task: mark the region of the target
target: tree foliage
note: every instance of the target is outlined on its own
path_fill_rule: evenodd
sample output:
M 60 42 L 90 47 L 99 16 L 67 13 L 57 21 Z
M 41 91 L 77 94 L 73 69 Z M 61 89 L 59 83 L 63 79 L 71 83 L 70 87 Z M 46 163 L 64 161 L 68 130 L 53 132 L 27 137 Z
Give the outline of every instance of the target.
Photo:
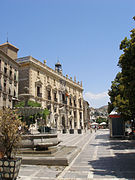
M 96 122 L 100 124 L 100 123 L 105 122 L 107 123 L 107 118 L 99 117 L 96 119 Z
M 38 119 L 42 122 L 40 122 L 41 126 L 43 126 L 47 124 L 46 119 L 47 121 L 47 117 L 50 113 L 51 112 L 47 109 L 44 109 L 39 112 L 28 116 L 22 116 L 22 121 L 26 123 L 27 127 L 29 128 L 31 124 L 35 124 L 36 123 L 36 119 Z
M 51 112 L 47 109 L 44 109 L 43 112 L 42 117 L 45 121 L 46 119 L 46 118 L 50 113 Z
M 41 107 L 41 104 L 37 102 L 33 101 L 30 101 L 29 99 L 28 103 L 28 107 Z M 25 107 L 25 102 L 24 101 L 20 101 L 19 103 L 14 106 L 16 107 Z
M 26 130 L 27 128 L 28 130 L 31 124 L 35 124 L 36 114 L 35 115 L 25 116 L 21 116 L 22 122 L 25 122 L 27 126 Z
M 114 108 L 124 116 L 124 118 L 128 119 L 131 115 L 129 108 L 129 100 L 126 98 L 125 93 L 125 87 L 123 83 L 123 77 L 121 72 L 119 72 L 116 76 L 116 78 L 112 82 L 111 89 L 108 94 L 109 94 L 111 103 L 109 103 L 108 109 L 108 113 L 110 113 Z
M 119 59 L 118 65 L 121 69 L 121 73 L 120 71 L 116 76 L 116 77 L 113 82 L 112 80 L 111 90 L 109 90 L 109 94 L 111 103 L 109 103 L 109 106 L 108 111 L 110 112 L 113 108 L 117 108 L 118 113 L 119 112 L 127 119 L 135 118 L 135 29 L 133 29 L 131 30 L 130 39 L 127 39 L 127 36 L 122 42 L 121 40 L 120 48 L 123 52 Z

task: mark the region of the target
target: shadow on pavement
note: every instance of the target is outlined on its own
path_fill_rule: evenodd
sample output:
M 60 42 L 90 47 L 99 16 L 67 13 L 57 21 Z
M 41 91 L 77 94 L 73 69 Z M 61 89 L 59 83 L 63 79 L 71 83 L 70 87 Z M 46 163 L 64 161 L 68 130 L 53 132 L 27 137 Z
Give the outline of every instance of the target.
M 111 149 L 116 150 L 124 150 L 125 149 L 126 150 L 135 149 L 135 142 L 131 141 L 125 142 L 124 140 L 119 142 L 113 142 L 115 141 L 111 142 L 110 140 Z
M 96 135 L 95 139 L 109 139 L 109 135 L 107 134 L 99 134 L 101 135 Z
M 108 149 L 119 150 L 130 150 L 135 149 L 135 142 L 126 142 L 122 141 L 124 142 L 116 142 L 118 143 L 114 142 L 102 142 L 101 141 L 100 146 L 108 146 Z M 90 146 L 99 146 L 99 144 L 90 144 Z
M 88 161 L 88 162 L 94 169 L 93 174 L 98 177 L 99 176 L 101 177 L 102 175 L 105 179 L 106 175 L 107 177 L 109 176 L 113 178 L 115 177 L 120 178 L 127 178 L 134 179 L 135 177 L 135 153 L 116 153 L 114 157 L 102 157 L 97 160 Z
M 135 140 L 129 140 L 115 139 L 116 140 L 112 139 L 114 140 L 109 139 L 109 135 L 104 134 L 102 135 L 98 135 L 94 138 L 96 139 L 100 139 L 98 140 L 103 139 L 104 141 L 105 142 L 101 142 L 98 144 L 89 144 L 95 146 L 100 146 L 98 145 L 103 146 L 111 146 L 111 149 L 116 150 L 122 150 L 126 149 L 127 150 L 131 149 L 135 149 Z M 109 147 L 108 149 L 110 149 Z
M 90 146 L 99 146 L 99 148 L 104 149 L 106 152 L 102 154 L 98 153 L 102 156 L 98 156 L 98 154 L 97 153 L 97 157 L 100 157 L 96 160 L 94 160 L 88 161 L 88 164 L 90 164 L 94 170 L 93 169 L 93 174 L 95 178 L 101 177 L 106 178 L 118 178 L 135 179 L 135 141 L 129 140 L 123 140 L 117 139 L 113 140 L 109 139 L 109 135 L 108 134 L 104 134 L 102 135 L 98 135 L 94 138 L 98 140 L 97 143 L 90 144 Z M 114 156 L 110 155 L 107 153 L 105 153 L 109 151 L 112 152 L 109 150 L 113 150 Z

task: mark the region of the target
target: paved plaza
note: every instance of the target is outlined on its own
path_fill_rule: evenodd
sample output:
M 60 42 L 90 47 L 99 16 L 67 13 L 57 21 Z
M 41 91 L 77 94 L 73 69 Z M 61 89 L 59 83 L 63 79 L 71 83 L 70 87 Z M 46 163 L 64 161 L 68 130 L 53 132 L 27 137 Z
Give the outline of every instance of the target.
M 109 130 L 99 130 L 91 133 L 88 131 L 82 134 L 58 134 L 59 137 L 62 141 L 60 145 L 77 146 L 82 150 L 78 154 L 70 164 L 70 165 L 65 167 L 63 166 L 44 166 L 26 165 L 22 165 L 20 170 L 19 175 L 17 180 L 51 180 L 57 179 L 62 180 L 71 180 L 76 179 L 80 180 L 93 179 L 135 179 L 135 141 L 127 140 L 109 140 Z

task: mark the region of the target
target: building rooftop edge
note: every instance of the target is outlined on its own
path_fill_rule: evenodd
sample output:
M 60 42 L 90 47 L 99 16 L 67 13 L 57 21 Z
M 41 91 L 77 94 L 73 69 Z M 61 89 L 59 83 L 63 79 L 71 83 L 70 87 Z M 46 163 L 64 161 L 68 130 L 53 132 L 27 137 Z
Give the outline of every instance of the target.
M 17 61 L 13 59 L 9 56 L 3 51 L 0 49 L 0 52 L 4 54 L 2 55 L 4 55 L 12 60 L 12 62 L 16 64 L 16 66 L 17 64 L 19 68 L 20 64 L 16 62 Z
M 24 57 L 17 58 L 17 62 L 19 63 L 23 62 L 21 63 L 26 62 L 30 62 L 31 60 L 31 59 L 37 62 L 38 64 L 39 62 L 39 66 L 40 65 L 45 68 L 45 67 L 49 70 L 56 74 L 57 76 L 61 76 L 67 80 L 68 80 L 73 83 L 75 83 L 78 87 L 79 85 L 79 89 L 80 87 L 83 91 L 83 87 L 81 86 L 82 85 L 76 82 L 71 79 L 68 79 L 70 78 L 63 76 L 65 75 L 59 74 L 53 69 L 47 66 L 47 65 L 36 59 L 31 56 L 26 56 Z M 22 61 L 23 60 L 25 61 Z
M 14 48 L 18 51 L 20 49 L 16 47 L 15 46 L 8 42 L 5 43 L 1 44 L 0 43 L 0 47 L 3 46 L 9 45 L 10 46 Z

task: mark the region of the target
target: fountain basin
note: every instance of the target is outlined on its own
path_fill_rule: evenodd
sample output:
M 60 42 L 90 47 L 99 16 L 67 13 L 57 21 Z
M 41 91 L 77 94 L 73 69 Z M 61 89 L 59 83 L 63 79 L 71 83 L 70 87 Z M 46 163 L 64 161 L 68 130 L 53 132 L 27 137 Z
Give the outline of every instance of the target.
M 80 151 L 81 149 L 75 146 L 63 146 L 59 145 L 56 151 L 55 146 L 53 151 L 52 149 L 52 153 L 48 153 L 48 151 L 39 151 L 29 150 L 25 149 L 25 153 L 24 151 L 21 151 L 22 160 L 22 164 L 33 165 L 48 165 L 53 166 L 51 165 L 62 166 L 68 166 Z
M 22 148 L 27 148 L 34 149 L 36 148 L 38 150 L 47 150 L 49 146 L 50 147 L 56 146 L 61 142 L 58 138 L 57 134 L 37 134 L 31 135 L 32 134 L 28 135 L 22 135 Z

